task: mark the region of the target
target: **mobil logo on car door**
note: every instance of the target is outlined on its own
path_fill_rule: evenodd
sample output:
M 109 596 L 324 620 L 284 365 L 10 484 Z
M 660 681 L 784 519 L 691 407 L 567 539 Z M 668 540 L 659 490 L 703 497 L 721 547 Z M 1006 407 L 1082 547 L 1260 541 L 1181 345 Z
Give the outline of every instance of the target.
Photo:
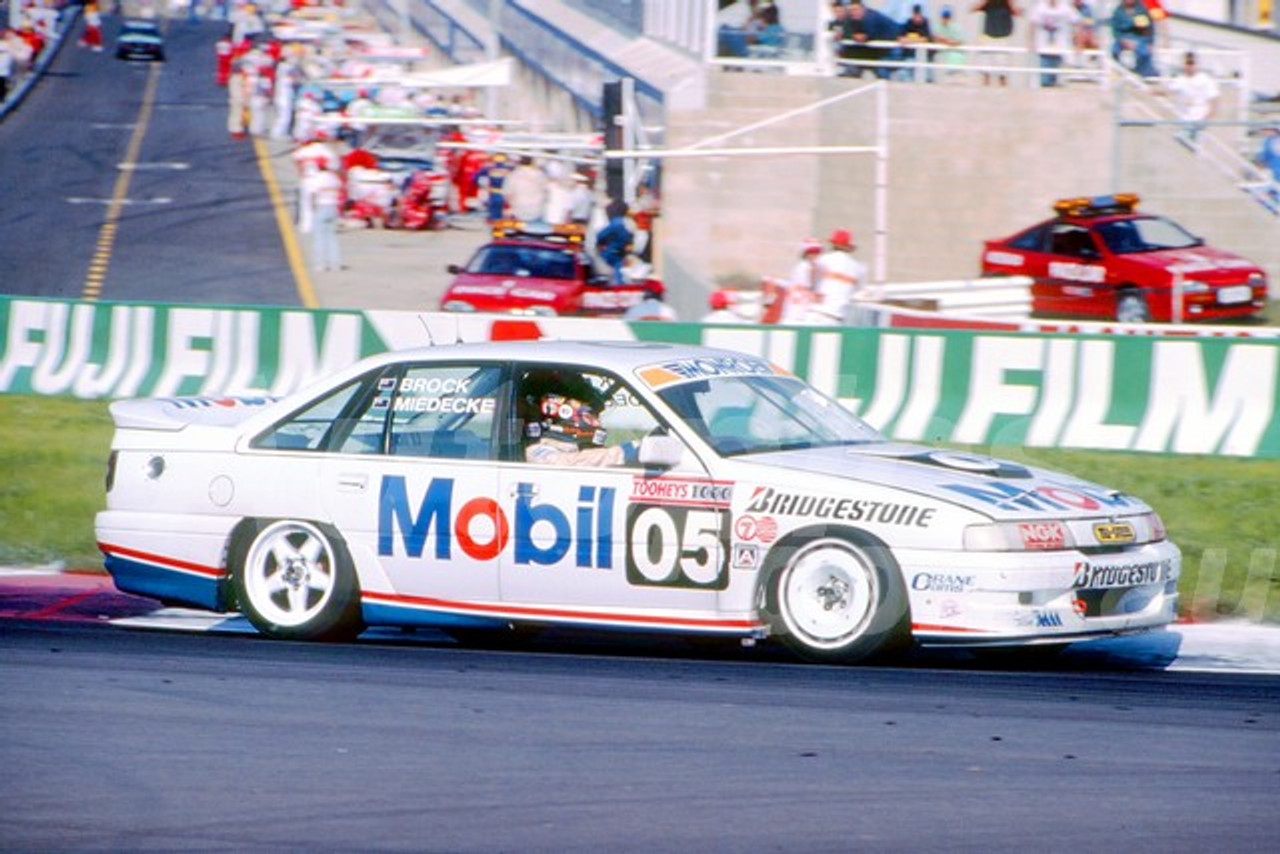
M 730 488 L 697 475 L 655 476 L 637 468 L 577 468 L 559 469 L 511 464 L 502 470 L 503 489 L 513 497 L 518 515 L 513 547 L 502 554 L 501 585 L 504 600 L 548 604 L 632 608 L 715 609 L 717 593 L 728 585 L 729 517 Z

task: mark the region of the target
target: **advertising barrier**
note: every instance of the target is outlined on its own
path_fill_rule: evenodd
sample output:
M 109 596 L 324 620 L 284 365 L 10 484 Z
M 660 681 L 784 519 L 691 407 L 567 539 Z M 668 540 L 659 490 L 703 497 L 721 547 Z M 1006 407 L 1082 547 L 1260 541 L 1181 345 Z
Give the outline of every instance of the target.
M 705 343 L 763 356 L 804 378 L 894 438 L 903 440 L 1280 458 L 1280 418 L 1277 413 L 1280 340 L 1260 338 L 1124 336 L 932 329 L 761 327 L 382 311 L 347 311 L 46 300 L 0 297 L 0 392 L 103 397 L 258 394 L 283 395 L 374 352 L 456 342 L 541 337 Z

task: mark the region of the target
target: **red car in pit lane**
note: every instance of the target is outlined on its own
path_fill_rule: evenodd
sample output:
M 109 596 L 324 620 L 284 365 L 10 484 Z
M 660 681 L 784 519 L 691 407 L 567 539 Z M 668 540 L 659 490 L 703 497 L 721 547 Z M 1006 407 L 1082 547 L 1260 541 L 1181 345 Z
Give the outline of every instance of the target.
M 1063 199 L 1054 204 L 1055 217 L 1003 239 L 986 241 L 981 263 L 983 276 L 1025 275 L 1032 277 L 1032 310 L 1037 316 L 1105 319 L 1136 323 L 1151 321 L 1182 322 L 1250 317 L 1265 309 L 1268 289 L 1266 274 L 1258 265 L 1224 250 L 1213 248 L 1169 219 L 1136 211 L 1138 195 L 1119 194 L 1111 196 Z
M 619 316 L 644 299 L 648 292 L 663 292 L 660 281 L 648 277 L 611 285 L 608 271 L 585 247 L 585 229 L 580 225 L 538 226 L 512 221 L 500 221 L 493 226 L 493 240 L 479 248 L 465 266 L 451 265 L 446 269 L 455 276 L 441 300 L 442 311 L 472 311 L 544 315 Z

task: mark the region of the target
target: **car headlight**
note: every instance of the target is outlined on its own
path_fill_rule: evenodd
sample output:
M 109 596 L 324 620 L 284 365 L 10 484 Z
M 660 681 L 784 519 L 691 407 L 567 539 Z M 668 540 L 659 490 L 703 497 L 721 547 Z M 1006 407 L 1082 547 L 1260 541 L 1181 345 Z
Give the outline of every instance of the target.
M 1182 284 L 1182 291 L 1185 293 L 1201 293 L 1211 291 L 1210 285 L 1202 281 L 1187 279 Z
M 1074 537 L 1066 524 L 1058 521 L 1038 522 L 1005 522 L 967 526 L 963 539 L 965 549 L 972 551 L 1041 551 L 1074 548 L 1076 544 Z

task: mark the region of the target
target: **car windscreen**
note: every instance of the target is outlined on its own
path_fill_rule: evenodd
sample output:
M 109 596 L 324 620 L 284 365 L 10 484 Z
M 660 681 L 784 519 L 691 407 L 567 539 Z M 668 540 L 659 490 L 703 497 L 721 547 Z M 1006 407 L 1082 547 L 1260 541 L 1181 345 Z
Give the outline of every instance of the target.
M 1127 254 L 1194 247 L 1200 245 L 1200 240 L 1175 223 L 1162 217 L 1135 217 L 1103 223 L 1096 226 L 1095 230 L 1110 251 L 1115 254 Z
M 773 451 L 880 442 L 885 439 L 878 431 L 830 399 L 796 378 L 775 376 L 733 376 L 682 384 L 661 391 L 660 395 L 696 433 L 722 455 L 729 456 Z
M 483 247 L 467 266 L 467 272 L 479 274 L 570 280 L 576 279 L 576 267 L 573 252 L 552 247 L 521 246 L 509 244 L 499 244 Z

